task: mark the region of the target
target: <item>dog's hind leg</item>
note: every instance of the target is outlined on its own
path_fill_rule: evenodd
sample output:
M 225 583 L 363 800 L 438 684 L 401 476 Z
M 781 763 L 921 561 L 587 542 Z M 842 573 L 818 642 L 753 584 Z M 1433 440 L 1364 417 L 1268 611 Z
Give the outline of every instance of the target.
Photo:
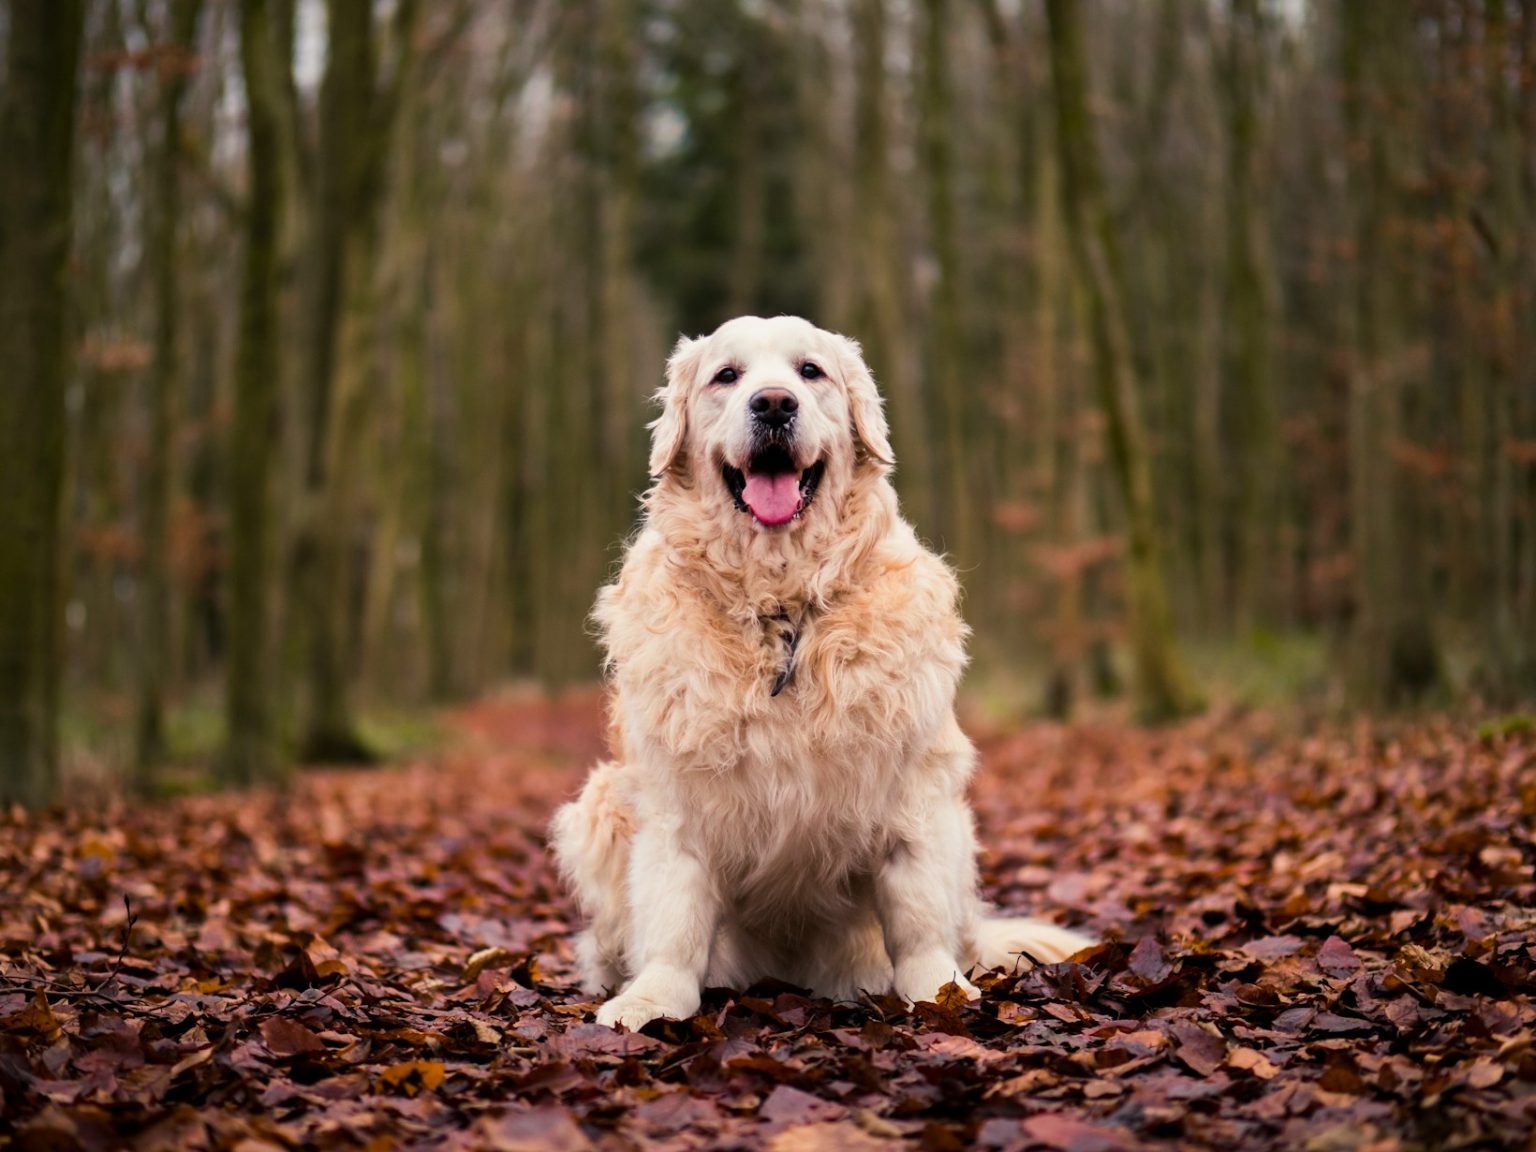
M 619 784 L 622 766 L 605 762 L 594 769 L 577 799 L 558 810 L 551 825 L 551 842 L 562 876 L 589 924 L 576 939 L 576 956 L 586 991 L 595 994 L 618 988 L 629 975 L 625 967 L 624 943 L 630 932 L 626 883 L 635 821 Z
M 817 994 L 837 1000 L 855 1000 L 860 994 L 887 995 L 892 991 L 894 977 L 891 959 L 887 951 L 881 924 L 871 907 L 854 912 L 837 923 L 824 925 L 818 934 L 813 947 L 806 948 L 794 975 L 793 982 L 805 984 Z

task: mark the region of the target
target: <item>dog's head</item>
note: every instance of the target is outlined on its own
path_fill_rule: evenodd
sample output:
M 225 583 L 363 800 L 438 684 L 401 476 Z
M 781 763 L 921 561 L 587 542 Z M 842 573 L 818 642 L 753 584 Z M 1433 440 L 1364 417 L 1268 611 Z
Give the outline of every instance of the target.
M 855 342 L 794 317 L 742 317 L 729 321 L 707 337 L 680 340 L 668 363 L 667 383 L 658 395 L 664 411 L 654 424 L 650 471 L 661 483 L 685 473 L 698 498 L 734 508 L 755 531 L 788 531 L 815 510 L 819 493 L 844 491 L 862 469 L 884 475 L 893 462 L 880 396 Z

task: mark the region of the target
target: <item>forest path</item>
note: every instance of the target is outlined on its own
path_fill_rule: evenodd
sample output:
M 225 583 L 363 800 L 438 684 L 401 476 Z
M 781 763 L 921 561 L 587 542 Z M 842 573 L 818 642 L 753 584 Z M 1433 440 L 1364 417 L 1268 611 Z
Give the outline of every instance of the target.
M 371 1148 L 441 1145 L 515 1150 L 656 1147 L 1103 1149 L 1142 1147 L 1302 1148 L 1523 1146 L 1536 1124 L 1536 978 L 1536 739 L 1528 732 L 1477 737 L 1468 725 L 1437 720 L 1300 735 L 1258 717 L 1210 719 L 1161 730 L 1044 727 L 980 734 L 985 764 L 975 789 L 989 893 L 1005 908 L 1063 917 L 1113 939 L 1077 964 L 986 978 L 980 1006 L 833 1005 L 778 988 L 708 995 L 702 1017 L 625 1037 L 595 1025 L 571 974 L 567 908 L 541 845 L 547 817 L 601 750 L 602 708 L 590 692 L 555 702 L 509 694 L 452 714 L 460 739 L 432 762 L 365 772 L 306 772 L 290 795 L 201 796 L 158 807 L 8 817 L 0 827 L 0 1142 L 19 1148 Z

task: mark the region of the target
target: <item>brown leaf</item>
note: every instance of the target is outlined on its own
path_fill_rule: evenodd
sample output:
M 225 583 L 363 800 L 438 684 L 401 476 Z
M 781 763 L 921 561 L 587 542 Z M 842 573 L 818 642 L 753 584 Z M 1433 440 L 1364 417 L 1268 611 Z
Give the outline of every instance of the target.
M 1344 1053 L 1332 1053 L 1317 1085 L 1330 1092 L 1359 1095 L 1366 1090 L 1365 1085 L 1354 1062 Z
M 1227 1045 L 1223 1037 L 1191 1021 L 1177 1020 L 1170 1025 L 1170 1032 L 1175 1042 L 1174 1057 L 1201 1076 L 1209 1076 L 1219 1068 L 1225 1058 Z
M 567 1109 L 545 1105 L 528 1111 L 509 1112 L 483 1117 L 472 1126 L 473 1147 L 491 1152 L 582 1152 L 594 1146 Z
M 869 1152 L 900 1147 L 898 1141 L 873 1135 L 851 1122 L 822 1122 L 796 1125 L 783 1129 L 772 1135 L 764 1146 L 766 1152 Z
M 1260 1080 L 1272 1080 L 1281 1070 L 1262 1053 L 1254 1049 L 1234 1046 L 1226 1055 L 1227 1066 L 1234 1069 L 1248 1072 Z
M 986 1046 L 969 1037 L 944 1033 L 935 1033 L 919 1038 L 918 1047 L 945 1060 L 972 1060 L 980 1066 L 1008 1060 L 1008 1054 Z
M 378 1074 L 381 1083 L 408 1096 L 415 1096 L 422 1092 L 435 1092 L 446 1079 L 446 1067 L 441 1061 L 417 1060 L 399 1063 L 382 1069 Z
M 1319 967 L 1332 976 L 1349 976 L 1361 970 L 1363 965 L 1350 946 L 1338 936 L 1330 936 L 1320 949 L 1317 958 Z
M 185 1072 L 209 1062 L 213 1057 L 215 1051 L 211 1048 L 203 1048 L 190 1053 L 179 1060 L 172 1066 L 169 1079 L 174 1080 Z
M 1271 963 L 1300 951 L 1305 943 L 1302 939 L 1288 935 L 1263 937 L 1241 945 L 1238 950 L 1245 955 L 1264 963 Z
M 490 968 L 509 967 L 516 962 L 517 957 L 505 948 L 497 947 L 489 947 L 476 952 L 470 956 L 463 969 L 461 979 L 466 983 L 474 983 L 482 972 Z
M 1139 939 L 1128 959 L 1128 970 L 1147 984 L 1160 984 L 1169 978 L 1173 969 L 1166 959 L 1162 948 L 1154 937 L 1146 936 Z
M 62 1034 L 60 1022 L 52 1009 L 44 992 L 40 988 L 21 1010 L 0 1019 L 0 1031 L 29 1035 L 46 1044 L 54 1043 Z
M 569 1058 L 598 1055 L 611 1056 L 627 1056 L 653 1051 L 664 1046 L 662 1042 L 644 1034 L 632 1032 L 619 1032 L 612 1028 L 594 1023 L 573 1024 L 561 1034 L 550 1038 L 547 1046 L 551 1054 Z
M 940 988 L 935 998 L 935 1003 L 941 1008 L 951 1011 L 958 1011 L 969 1005 L 971 999 L 956 981 L 950 981 Z
M 759 1116 L 776 1125 L 799 1125 L 841 1119 L 846 1115 L 847 1109 L 842 1105 L 825 1100 L 796 1088 L 782 1084 L 775 1087 L 759 1109 Z
M 1061 1152 L 1117 1152 L 1136 1146 L 1124 1132 L 1090 1123 L 1070 1114 L 1058 1112 L 1047 1112 L 1030 1117 L 1022 1122 L 1022 1128 L 1031 1140 Z
M 1481 1058 L 1473 1061 L 1460 1070 L 1466 1084 L 1471 1088 L 1480 1090 L 1492 1087 L 1501 1081 L 1505 1074 L 1504 1068 L 1494 1060 Z
M 326 1046 L 316 1034 L 302 1023 L 283 1016 L 272 1016 L 262 1021 L 259 1028 L 264 1045 L 274 1056 L 285 1058 L 324 1051 Z

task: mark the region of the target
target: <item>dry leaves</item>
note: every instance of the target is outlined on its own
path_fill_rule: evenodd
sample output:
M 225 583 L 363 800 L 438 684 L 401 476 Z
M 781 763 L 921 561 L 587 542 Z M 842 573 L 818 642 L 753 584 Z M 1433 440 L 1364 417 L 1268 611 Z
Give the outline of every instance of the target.
M 460 718 L 471 740 L 442 763 L 369 774 L 312 774 L 291 797 L 192 798 L 163 809 L 8 818 L 0 828 L 0 1141 L 21 1148 L 347 1148 L 421 1146 L 524 1150 L 735 1147 L 812 1152 L 829 1149 L 1415 1148 L 1523 1146 L 1536 1123 L 1536 1015 L 1530 1000 L 1536 963 L 1536 737 L 1517 730 L 1483 739 L 1449 722 L 1305 736 L 1283 734 L 1260 718 L 1214 720 L 1159 732 L 1044 727 L 986 738 L 977 795 L 989 892 L 1005 908 L 1062 914 L 1108 940 L 1076 962 L 1025 973 L 977 974 L 981 1003 L 953 994 L 910 1010 L 890 997 L 836 1005 L 781 986 L 709 991 L 700 1017 L 625 1036 L 597 1026 L 573 978 L 567 906 L 550 871 L 540 832 L 553 805 L 574 790 L 603 730 L 593 699 L 554 704 L 504 699 Z

